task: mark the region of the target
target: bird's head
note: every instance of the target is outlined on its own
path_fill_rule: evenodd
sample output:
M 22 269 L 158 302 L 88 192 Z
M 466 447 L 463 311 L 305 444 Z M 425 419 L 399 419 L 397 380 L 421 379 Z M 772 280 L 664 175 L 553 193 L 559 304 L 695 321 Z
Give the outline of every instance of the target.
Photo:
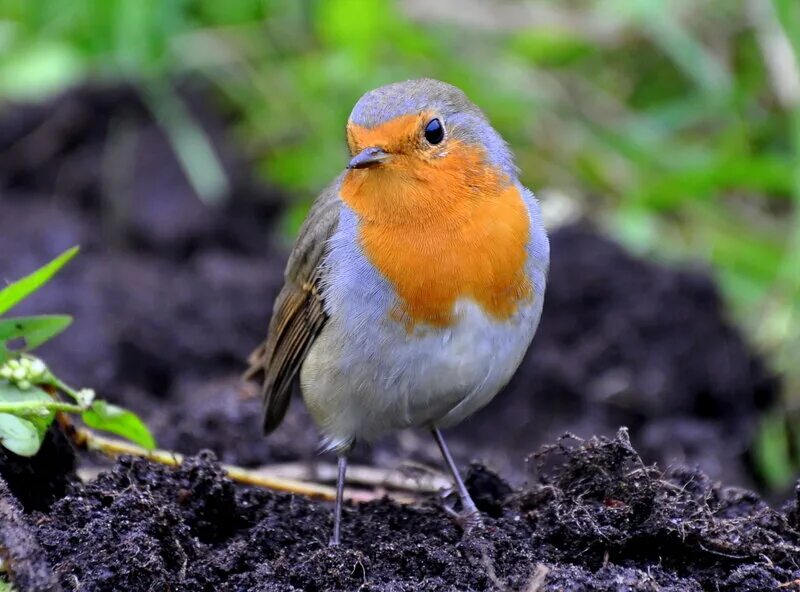
M 481 110 L 471 102 L 461 90 L 449 84 L 431 79 L 420 79 L 390 84 L 371 91 L 362 96 L 356 104 L 347 123 L 347 141 L 351 156 L 343 187 L 358 201 L 373 201 L 370 196 L 383 196 L 382 203 L 364 203 L 364 209 L 386 211 L 387 206 L 400 217 L 409 209 L 428 205 L 432 198 L 444 203 L 466 199 L 473 193 L 492 191 L 515 180 L 517 173 L 510 150 L 499 134 L 494 130 Z
M 467 97 L 461 90 L 449 84 L 427 78 L 390 84 L 368 92 L 358 100 L 347 123 L 347 142 L 352 156 L 347 168 L 353 171 L 373 170 L 382 175 L 395 173 L 405 177 L 437 170 L 453 173 L 458 166 L 478 160 L 508 176 L 517 176 L 511 153 L 503 140 L 490 124 L 483 113 Z

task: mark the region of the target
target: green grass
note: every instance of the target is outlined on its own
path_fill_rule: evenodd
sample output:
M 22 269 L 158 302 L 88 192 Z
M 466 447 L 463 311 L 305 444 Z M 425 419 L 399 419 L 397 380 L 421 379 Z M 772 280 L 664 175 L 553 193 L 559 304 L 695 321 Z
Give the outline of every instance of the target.
M 134 78 L 144 85 L 154 110 L 165 123 L 191 181 L 209 202 L 222 197 L 227 189 L 205 139 L 171 93 L 168 81 L 190 74 L 206 81 L 235 119 L 235 132 L 262 176 L 297 197 L 284 225 L 292 233 L 313 196 L 340 171 L 346 157 L 342 129 L 353 103 L 364 91 L 389 81 L 426 75 L 441 78 L 462 87 L 486 112 L 517 153 L 524 181 L 545 199 L 556 191 L 639 253 L 669 261 L 691 258 L 706 261 L 718 277 L 736 318 L 786 377 L 786 405 L 800 405 L 800 168 L 800 4 L 795 0 L 609 0 L 532 1 L 529 18 L 500 18 L 496 26 L 466 27 L 455 18 L 419 19 L 408 14 L 404 0 L 229 0 L 0 0 L 0 98 L 21 99 L 39 98 L 87 78 Z M 498 15 L 516 3 L 496 3 Z

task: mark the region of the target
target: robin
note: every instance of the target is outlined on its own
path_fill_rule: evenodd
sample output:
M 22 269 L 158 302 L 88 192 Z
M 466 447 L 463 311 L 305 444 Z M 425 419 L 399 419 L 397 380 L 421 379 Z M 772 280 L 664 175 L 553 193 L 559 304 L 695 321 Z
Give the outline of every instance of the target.
M 419 426 L 430 430 L 452 475 L 461 504 L 461 523 L 467 531 L 481 524 L 480 513 L 465 487 L 441 432 L 485 406 L 514 375 L 534 335 L 541 315 L 549 258 L 549 245 L 536 197 L 520 183 L 511 150 L 483 114 L 459 88 L 436 80 L 422 79 L 389 84 L 367 93 L 355 105 L 345 130 L 351 158 L 346 168 L 317 198 L 300 230 L 285 271 L 285 283 L 275 303 L 266 341 L 251 356 L 248 377 L 264 374 L 265 433 L 275 430 L 286 413 L 293 383 L 297 376 L 305 404 L 323 436 L 324 448 L 338 453 L 338 478 L 332 544 L 339 544 L 343 490 L 348 455 L 357 441 L 371 441 L 387 431 Z

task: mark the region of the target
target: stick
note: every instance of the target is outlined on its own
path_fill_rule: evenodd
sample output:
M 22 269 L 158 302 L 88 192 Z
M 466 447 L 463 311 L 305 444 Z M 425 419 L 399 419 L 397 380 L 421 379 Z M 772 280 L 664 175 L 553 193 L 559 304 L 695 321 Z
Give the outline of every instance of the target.
M 450 480 L 444 475 L 434 470 L 426 468 L 426 472 L 418 475 L 409 475 L 401 469 L 394 470 L 382 469 L 364 465 L 349 465 L 347 471 L 347 479 L 349 483 L 375 488 L 385 488 L 420 493 L 435 493 L 453 486 Z M 275 464 L 253 469 L 257 473 L 269 476 L 307 481 L 317 480 L 327 482 L 336 482 L 338 467 L 331 463 L 319 462 L 314 464 L 306 463 L 293 463 Z
M 333 487 L 286 477 L 269 474 L 268 470 L 264 469 L 249 470 L 235 465 L 221 464 L 222 468 L 230 479 L 236 482 L 282 492 L 297 494 L 320 500 L 335 501 L 336 491 Z M 148 450 L 127 442 L 98 435 L 89 429 L 71 426 L 72 440 L 78 447 L 99 452 L 112 458 L 124 455 L 141 457 L 166 466 L 177 467 L 184 461 L 184 455 L 176 452 L 158 449 Z M 345 499 L 360 503 L 376 500 L 388 494 L 384 491 L 369 491 L 345 489 Z M 390 495 L 393 500 L 399 503 L 412 503 L 417 500 L 411 496 Z

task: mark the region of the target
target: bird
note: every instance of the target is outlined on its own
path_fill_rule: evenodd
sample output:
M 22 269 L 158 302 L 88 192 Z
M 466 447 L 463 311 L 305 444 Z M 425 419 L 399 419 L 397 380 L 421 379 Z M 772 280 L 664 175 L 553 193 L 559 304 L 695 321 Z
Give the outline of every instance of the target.
M 304 402 L 322 436 L 323 448 L 338 455 L 338 474 L 331 546 L 341 542 L 342 506 L 348 456 L 357 442 L 371 442 L 390 431 L 422 427 L 432 433 L 453 480 L 462 511 L 449 508 L 467 533 L 483 524 L 441 432 L 488 404 L 516 372 L 537 330 L 543 306 L 550 251 L 537 197 L 521 183 L 511 149 L 484 114 L 457 86 L 425 78 L 389 84 L 367 92 L 356 102 L 345 127 L 350 157 L 345 168 L 312 204 L 287 261 L 283 286 L 275 301 L 266 339 L 250 356 L 246 379 L 263 379 L 264 433 L 271 433 L 284 418 L 295 383 L 299 385 Z

